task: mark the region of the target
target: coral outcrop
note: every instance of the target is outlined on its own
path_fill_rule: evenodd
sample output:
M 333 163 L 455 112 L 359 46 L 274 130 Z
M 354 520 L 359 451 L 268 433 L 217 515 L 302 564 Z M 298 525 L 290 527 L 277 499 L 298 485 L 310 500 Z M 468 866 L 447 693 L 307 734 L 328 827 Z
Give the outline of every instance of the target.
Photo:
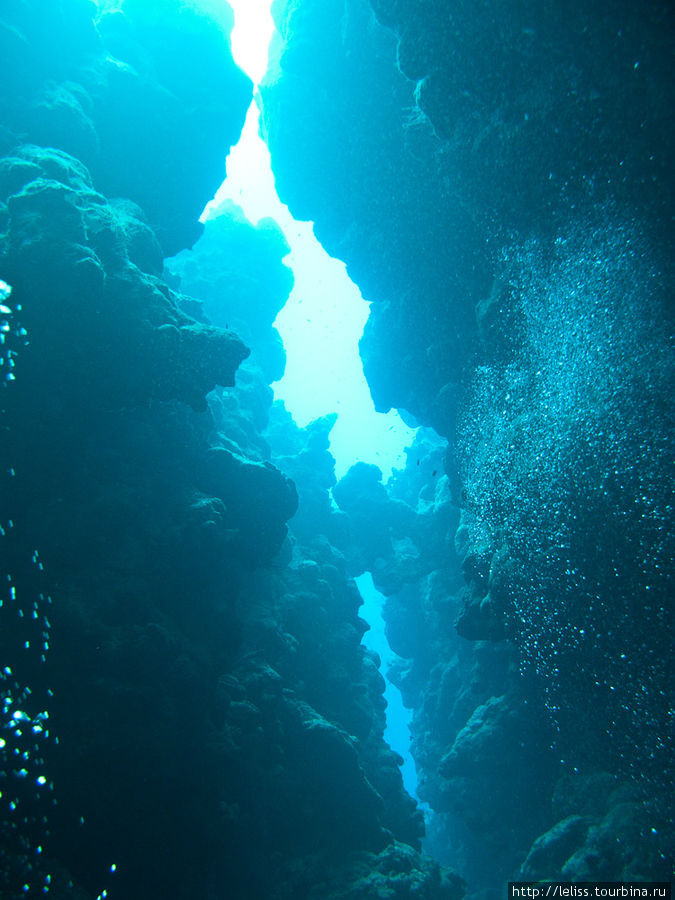
M 272 323 L 292 287 L 284 239 L 274 222 L 251 226 L 233 206 L 208 225 L 193 254 L 166 257 L 193 244 L 202 230 L 197 217 L 220 183 L 227 151 L 240 132 L 251 86 L 231 60 L 228 16 L 218 23 L 191 4 L 129 0 L 100 12 L 79 0 L 51 4 L 27 0 L 1 12 L 3 130 L 0 140 L 0 292 L 3 354 L 0 543 L 2 549 L 0 775 L 0 893 L 7 898 L 50 893 L 66 898 L 225 898 L 374 897 L 394 890 L 399 897 L 460 898 L 463 883 L 420 853 L 423 818 L 403 788 L 397 757 L 384 742 L 383 680 L 361 643 L 360 598 L 339 545 L 348 531 L 344 516 L 330 502 L 335 467 L 327 446 L 332 417 L 298 430 L 282 406 L 273 407 L 269 383 L 283 372 L 284 352 Z
M 402 657 L 394 672 L 414 713 L 415 750 L 422 777 L 420 794 L 436 811 L 427 846 L 466 875 L 471 896 L 496 896 L 519 871 L 545 876 L 624 878 L 639 857 L 654 877 L 669 878 L 673 836 L 663 798 L 672 791 L 671 726 L 665 698 L 669 692 L 673 520 L 668 487 L 673 428 L 671 211 L 674 185 L 667 161 L 672 151 L 669 10 L 654 2 L 636 12 L 623 3 L 609 11 L 581 1 L 568 14 L 531 4 L 506 11 L 494 3 L 416 3 L 400 0 L 327 0 L 276 4 L 276 61 L 263 86 L 264 126 L 280 196 L 293 212 L 312 221 L 326 250 L 343 260 L 372 308 L 360 349 L 377 408 L 401 407 L 446 439 L 446 451 L 422 452 L 387 489 L 363 466 L 337 485 L 335 497 L 352 521 L 354 571 L 369 569 L 389 597 L 385 609 L 392 646 Z M 630 814 L 617 793 L 588 817 L 578 796 L 562 813 L 552 799 L 566 777 L 617 779 L 652 825 L 626 829 Z M 440 473 L 453 517 L 430 510 Z M 604 844 L 613 830 L 621 855 Z
M 394 0 L 297 0 L 277 3 L 276 60 L 263 91 L 264 125 L 282 198 L 347 265 L 373 308 L 360 350 L 378 409 L 401 407 L 426 426 L 408 452 L 407 466 L 385 485 L 377 468 L 359 463 L 337 484 L 328 444 L 333 415 L 298 429 L 269 389 L 286 363 L 273 323 L 292 286 L 284 237 L 269 219 L 253 227 L 233 205 L 202 227 L 198 217 L 224 177 L 226 154 L 241 131 L 252 88 L 229 52 L 230 15 L 178 0 L 109 2 L 18 0 L 0 12 L 0 307 L 1 365 L 0 528 L 3 574 L 0 602 L 0 892 L 9 899 L 48 891 L 65 898 L 182 898 L 459 900 L 466 888 L 475 900 L 500 896 L 508 879 L 668 879 L 672 854 L 669 671 L 673 534 L 669 479 L 674 428 L 672 405 L 670 211 L 672 207 L 669 11 L 656 2 L 636 10 L 581 2 L 567 15 L 532 3 L 506 14 L 493 3 L 445 5 Z M 364 649 L 355 576 L 369 570 L 383 594 L 395 679 L 411 709 L 421 797 L 432 808 L 426 842 L 421 812 L 403 789 L 398 756 L 385 744 L 383 684 L 375 655 Z
M 89 0 L 53 4 L 22 1 L 3 9 L 0 30 L 3 62 L 2 129 L 0 149 L 4 154 L 21 142 L 64 150 L 89 168 L 95 188 L 109 198 L 124 197 L 139 204 L 168 256 L 193 243 L 201 233 L 198 217 L 225 177 L 225 159 L 231 145 L 237 142 L 252 93 L 250 80 L 235 66 L 230 53 L 228 20 L 218 23 L 200 11 L 198 6 L 173 0 L 126 0 L 125 4 L 104 5 L 100 16 Z

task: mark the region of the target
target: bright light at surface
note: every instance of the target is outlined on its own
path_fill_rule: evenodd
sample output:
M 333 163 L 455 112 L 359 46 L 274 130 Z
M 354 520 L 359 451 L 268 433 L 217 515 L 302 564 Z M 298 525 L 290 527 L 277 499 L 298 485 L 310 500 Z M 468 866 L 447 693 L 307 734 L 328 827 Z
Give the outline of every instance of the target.
M 263 77 L 267 66 L 268 49 L 274 26 L 270 11 L 270 0 L 227 0 L 235 13 L 235 24 L 231 38 L 233 55 L 236 62 L 252 79 L 256 85 Z
M 274 385 L 275 396 L 284 402 L 298 424 L 303 427 L 314 419 L 335 411 L 339 418 L 331 433 L 331 450 L 336 460 L 336 474 L 339 479 L 356 460 L 374 463 L 382 469 L 386 481 L 393 467 L 405 467 L 404 448 L 412 443 L 415 431 L 406 427 L 396 413 L 376 414 L 358 355 L 358 344 L 368 313 L 368 307 L 347 275 L 344 263 L 329 257 L 314 236 L 312 223 L 295 221 L 276 195 L 268 148 L 258 134 L 258 109 L 255 103 L 250 107 L 241 139 L 227 159 L 227 179 L 202 217 L 215 216 L 222 201 L 231 200 L 240 206 L 254 225 L 263 217 L 273 217 L 282 228 L 292 250 L 285 261 L 294 272 L 295 286 L 288 302 L 275 321 L 288 355 L 285 378 Z M 269 10 L 269 0 L 234 0 L 235 26 L 232 35 L 233 56 L 257 83 L 264 73 L 273 25 Z

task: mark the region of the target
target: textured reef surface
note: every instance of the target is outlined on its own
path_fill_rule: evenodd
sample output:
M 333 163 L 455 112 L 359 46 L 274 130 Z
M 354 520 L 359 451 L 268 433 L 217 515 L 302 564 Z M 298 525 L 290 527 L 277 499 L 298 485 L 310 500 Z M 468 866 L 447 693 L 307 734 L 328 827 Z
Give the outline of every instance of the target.
M 673 434 L 672 173 L 672 9 L 663 3 L 603 5 L 580 1 L 564 9 L 545 4 L 441 3 L 404 0 L 300 0 L 277 3 L 274 63 L 263 86 L 264 126 L 280 196 L 295 215 L 312 220 L 325 248 L 340 257 L 372 306 L 360 351 L 377 408 L 402 408 L 445 440 L 421 440 L 409 452 L 408 467 L 385 487 L 368 467 L 355 468 L 336 486 L 335 499 L 352 520 L 351 572 L 370 571 L 387 600 L 385 613 L 391 645 L 401 658 L 392 671 L 414 713 L 414 751 L 421 781 L 419 794 L 433 809 L 425 847 L 466 876 L 469 896 L 498 897 L 508 879 L 668 879 L 672 871 Z
M 240 135 L 253 86 L 231 59 L 229 9 L 215 18 L 180 0 L 124 0 L 99 11 L 89 0 L 16 0 L 0 9 L 0 785 L 0 896 L 125 900 L 457 900 L 502 897 L 507 879 L 668 879 L 673 856 L 671 736 L 672 568 L 672 358 L 670 9 L 658 4 L 605 11 L 582 1 L 564 15 L 541 3 L 505 10 L 493 2 L 446 4 L 403 0 L 298 0 L 276 3 L 275 62 L 263 90 L 264 126 L 280 193 L 296 216 L 313 219 L 324 247 L 344 261 L 373 308 L 360 351 L 378 409 L 399 407 L 423 425 L 402 469 L 385 485 L 378 469 L 360 462 L 337 483 L 329 443 L 333 414 L 298 428 L 269 385 L 284 373 L 285 352 L 273 324 L 293 285 L 284 236 L 270 219 L 253 225 L 232 205 L 202 226 L 198 217 L 223 180 L 226 154 Z M 384 742 L 385 704 L 377 656 L 364 648 L 356 577 L 368 571 L 383 594 L 395 679 L 413 713 L 413 746 L 429 822 L 403 788 L 398 755 Z
M 240 133 L 251 96 L 251 83 L 233 63 L 229 46 L 230 15 L 210 19 L 191 4 L 130 0 L 99 15 L 90 2 L 25 0 L 3 8 L 0 18 L 2 128 L 0 134 L 0 319 L 2 326 L 0 685 L 0 894 L 7 900 L 27 896 L 150 898 L 370 898 L 388 896 L 450 900 L 463 896 L 462 880 L 420 853 L 423 818 L 403 788 L 397 757 L 384 741 L 383 681 L 373 657 L 361 645 L 360 598 L 340 546 L 347 541 L 347 517 L 331 504 L 335 462 L 328 451 L 332 416 L 298 429 L 268 386 L 284 372 L 285 352 L 272 323 L 293 285 L 284 237 L 271 220 L 252 226 L 234 206 L 202 228 L 197 218 L 222 181 L 226 154 Z

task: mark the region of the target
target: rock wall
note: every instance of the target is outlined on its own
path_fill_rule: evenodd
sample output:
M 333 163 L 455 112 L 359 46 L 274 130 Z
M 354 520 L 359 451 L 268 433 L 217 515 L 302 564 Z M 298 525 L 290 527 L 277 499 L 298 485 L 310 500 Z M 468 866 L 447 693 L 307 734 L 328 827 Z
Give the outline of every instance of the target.
M 448 441 L 443 464 L 420 446 L 403 474 L 385 489 L 367 467 L 350 471 L 334 493 L 352 522 L 351 571 L 371 570 L 386 594 L 390 637 L 402 659 L 397 676 L 415 713 L 415 746 L 423 780 L 420 794 L 437 812 L 427 846 L 466 875 L 471 896 L 495 897 L 515 877 L 614 880 L 671 876 L 673 838 L 666 798 L 672 791 L 669 650 L 672 644 L 673 518 L 669 499 L 673 426 L 671 219 L 673 184 L 667 161 L 672 151 L 671 10 L 657 2 L 636 10 L 579 2 L 570 9 L 525 5 L 409 3 L 404 0 L 276 2 L 276 63 L 263 87 L 265 131 L 281 198 L 296 215 L 312 220 L 326 250 L 344 261 L 372 308 L 360 351 L 377 408 L 402 407 Z M 446 475 L 447 501 L 435 493 L 439 472 Z
M 194 257 L 177 257 L 164 272 L 164 257 L 193 244 L 202 229 L 196 218 L 221 181 L 227 149 L 239 135 L 251 86 L 233 64 L 223 28 L 188 4 L 129 1 L 100 15 L 88 2 L 24 0 L 1 13 L 0 297 L 3 346 L 0 641 L 2 705 L 0 724 L 0 893 L 9 900 L 25 896 L 152 898 L 371 898 L 395 890 L 398 897 L 460 898 L 462 882 L 419 853 L 422 819 L 403 789 L 396 757 L 383 742 L 382 678 L 361 644 L 360 599 L 337 544 L 346 522 L 331 506 L 328 491 L 334 481 L 325 420 L 299 431 L 282 409 L 271 408 L 269 381 L 283 370 L 284 358 L 272 323 L 292 284 L 281 235 L 269 221 L 254 228 L 236 211 L 209 225 Z
M 123 10 L 112 3 L 93 23 L 97 7 L 89 0 L 72 0 L 66 3 L 18 1 L 2 14 L 3 95 L 2 104 L 3 125 L 0 149 L 4 154 L 20 143 L 60 148 L 80 160 L 92 174 L 96 188 L 107 197 L 126 197 L 142 207 L 167 256 L 194 242 L 201 232 L 197 219 L 225 177 L 225 159 L 231 145 L 238 140 L 252 92 L 250 80 L 234 65 L 225 33 L 193 5 L 162 1 L 126 0 Z

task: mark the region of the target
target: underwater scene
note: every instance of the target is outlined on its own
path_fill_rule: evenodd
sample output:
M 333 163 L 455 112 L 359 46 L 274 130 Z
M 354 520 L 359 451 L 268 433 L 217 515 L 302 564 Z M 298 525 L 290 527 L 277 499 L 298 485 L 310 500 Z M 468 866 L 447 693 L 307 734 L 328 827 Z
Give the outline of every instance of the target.
M 675 522 L 674 181 L 675 11 L 669 2 L 440 0 L 173 0 L 0 0 L 0 900 L 505 900 L 517 897 L 669 897 L 675 858 L 673 735 Z

